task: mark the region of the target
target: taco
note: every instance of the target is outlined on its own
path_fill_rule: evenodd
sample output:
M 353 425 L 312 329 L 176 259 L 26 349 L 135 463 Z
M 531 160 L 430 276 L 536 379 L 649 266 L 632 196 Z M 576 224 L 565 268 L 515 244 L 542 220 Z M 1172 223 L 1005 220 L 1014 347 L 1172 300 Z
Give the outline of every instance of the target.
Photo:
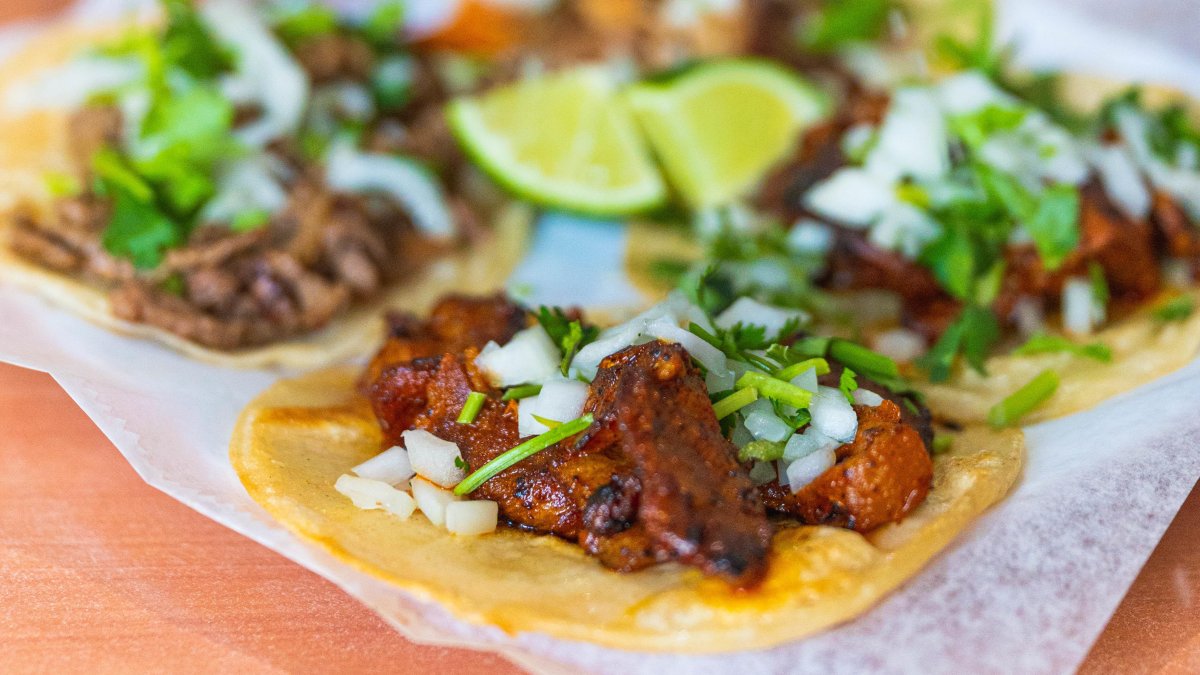
M 836 115 L 808 132 L 794 158 L 765 178 L 760 189 L 740 203 L 703 215 L 709 231 L 705 245 L 655 226 L 636 227 L 630 241 L 630 266 L 645 286 L 663 285 L 651 276 L 656 268 L 700 272 L 712 265 L 712 283 L 777 305 L 805 307 L 821 316 L 831 329 L 855 335 L 924 373 L 920 387 L 941 419 L 960 422 L 1026 423 L 1078 411 L 1186 365 L 1200 350 L 1200 317 L 1193 315 L 1200 258 L 1200 175 L 1194 162 L 1200 136 L 1190 117 L 1191 104 L 1159 89 L 1119 92 L 1093 79 L 1013 73 L 986 43 L 967 45 L 948 40 L 963 61 L 956 70 L 877 88 L 866 86 L 844 90 Z
M 461 157 L 441 118 L 449 94 L 439 63 L 454 56 L 421 54 L 403 40 L 400 5 L 384 1 L 367 17 L 350 21 L 318 6 L 259 7 L 223 0 L 194 8 L 189 0 L 164 0 L 159 14 L 100 28 L 55 28 L 4 63 L 0 75 L 0 276 L 113 330 L 157 340 L 198 358 L 228 365 L 309 367 L 370 351 L 383 306 L 422 308 L 451 288 L 495 288 L 502 284 L 522 252 L 531 211 L 504 198 Z
M 390 317 L 390 338 L 367 368 L 324 371 L 274 385 L 244 410 L 231 441 L 230 460 L 251 496 L 284 525 L 347 563 L 421 598 L 436 601 L 463 620 L 627 649 L 700 653 L 760 648 L 799 638 L 859 615 L 910 576 L 1010 489 L 1020 473 L 1025 449 L 1020 431 L 974 428 L 935 438 L 927 410 L 909 395 L 891 360 L 852 342 L 798 333 L 801 317 L 744 299 L 714 318 L 679 294 L 628 321 L 598 331 L 577 312 L 545 307 L 533 313 L 502 298 L 447 297 L 424 320 L 404 313 Z

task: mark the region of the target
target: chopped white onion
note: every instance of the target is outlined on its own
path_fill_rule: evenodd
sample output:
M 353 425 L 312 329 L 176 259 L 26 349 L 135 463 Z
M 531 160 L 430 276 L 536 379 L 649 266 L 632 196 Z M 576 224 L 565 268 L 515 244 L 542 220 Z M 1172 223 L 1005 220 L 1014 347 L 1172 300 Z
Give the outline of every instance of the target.
M 823 434 L 843 443 L 851 442 L 854 438 L 857 431 L 858 423 L 857 416 L 853 408 L 839 389 L 821 386 L 814 397 L 809 408 L 812 417 L 811 426 Z
M 749 475 L 754 485 L 761 485 L 777 480 L 777 474 L 775 466 L 773 462 L 763 461 L 756 460 L 749 471 Z
M 265 158 L 260 155 L 251 155 L 221 168 L 217 179 L 216 194 L 205 204 L 200 217 L 207 222 L 222 223 L 233 223 L 240 215 L 251 212 L 277 213 L 286 205 L 287 194 Z
M 645 335 L 663 340 L 680 344 L 688 353 L 710 371 L 717 370 L 727 370 L 727 360 L 723 352 L 689 331 L 678 326 L 664 318 L 652 322 L 645 327 Z
M 436 526 L 441 527 L 445 525 L 445 513 L 447 505 L 462 500 L 451 491 L 443 489 L 420 477 L 412 478 L 411 485 L 412 494 L 417 506 L 430 522 Z
M 1094 295 L 1091 282 L 1087 278 L 1079 277 L 1073 277 L 1065 281 L 1062 292 L 1062 316 L 1063 324 L 1068 332 L 1078 335 L 1086 335 L 1092 333 L 1095 327 L 1103 323 L 1105 316 L 1105 309 Z
M 1171 258 L 1164 261 L 1161 267 L 1163 280 L 1168 286 L 1180 289 L 1185 289 L 1191 287 L 1193 280 L 1192 266 L 1188 261 L 1176 258 Z
M 927 88 L 907 87 L 894 92 L 888 111 L 880 128 L 878 139 L 865 160 L 865 170 L 890 182 L 906 176 L 924 180 L 934 180 L 947 174 L 950 168 L 949 141 L 944 117 L 934 94 Z
M 789 487 L 794 494 L 812 482 L 836 464 L 836 456 L 834 450 L 829 448 L 824 448 L 803 457 L 789 464 L 786 471 Z
M 502 347 L 490 341 L 475 359 L 475 364 L 484 371 L 495 386 L 506 387 L 529 383 L 540 383 L 555 377 L 559 370 L 562 353 L 540 324 L 518 332 L 511 340 Z
M 792 433 L 792 428 L 772 412 L 754 411 L 745 416 L 744 421 L 746 428 L 755 439 L 776 442 L 782 441 Z
M 353 468 L 352 472 L 361 477 L 380 481 L 395 486 L 407 483 L 415 474 L 410 461 L 407 450 L 398 446 L 394 446 L 377 455 Z
M 780 485 L 785 487 L 789 486 L 787 474 L 788 463 L 782 459 L 776 461 L 775 465 L 777 472 L 777 480 Z
M 804 255 L 825 255 L 833 247 L 834 233 L 831 227 L 818 221 L 808 218 L 797 221 L 787 233 L 786 244 L 791 252 Z
M 1040 299 L 1027 296 L 1023 296 L 1015 303 L 1012 312 L 1012 319 L 1021 335 L 1026 337 L 1030 337 L 1044 330 L 1045 316 L 1043 305 Z
M 232 49 L 236 57 L 236 72 L 232 77 L 243 82 L 239 85 L 226 85 L 232 88 L 255 92 L 257 100 L 263 112 L 261 117 L 235 130 L 235 135 L 249 147 L 263 147 L 275 139 L 291 134 L 299 127 L 309 99 L 310 87 L 306 73 L 251 6 L 238 0 L 209 0 L 200 7 L 202 19 L 218 40 Z
M 790 463 L 815 452 L 822 450 L 839 448 L 842 443 L 825 435 L 810 425 L 803 433 L 794 434 L 785 445 L 783 459 L 786 463 Z
M 924 354 L 927 346 L 925 338 L 914 331 L 903 328 L 895 328 L 880 333 L 874 336 L 871 342 L 872 349 L 899 362 L 910 362 Z
M 937 238 L 941 232 L 941 226 L 923 211 L 910 204 L 898 203 L 880 217 L 869 232 L 868 239 L 875 245 L 888 250 L 896 251 L 909 258 L 916 258 L 927 244 Z
M 426 430 L 414 429 L 403 432 L 402 438 L 408 453 L 412 468 L 415 473 L 442 487 L 454 487 L 466 477 L 465 470 L 456 465 L 456 460 L 462 460 L 457 444 L 438 438 Z
M 589 388 L 587 384 L 577 380 L 557 379 L 543 383 L 541 391 L 536 396 L 520 400 L 518 408 L 518 434 L 523 437 L 537 435 L 548 431 L 549 427 L 536 419 L 535 415 L 544 419 L 566 422 L 576 419 L 582 414 L 583 407 L 588 395 Z
M 347 142 L 337 142 L 330 151 L 327 159 L 326 178 L 328 185 L 336 190 L 355 193 L 377 192 L 386 196 L 406 210 L 417 227 L 425 234 L 432 237 L 450 237 L 455 231 L 454 220 L 440 185 L 429 171 L 413 160 L 390 155 L 360 152 Z
M 448 503 L 445 508 L 445 526 L 448 531 L 457 535 L 472 536 L 494 532 L 498 523 L 498 503 L 481 499 Z
M 857 405 L 872 407 L 878 406 L 882 404 L 884 399 L 876 392 L 866 389 L 860 387 L 851 393 Z
M 13 84 L 5 94 L 5 106 L 12 113 L 21 114 L 41 109 L 73 110 L 82 107 L 93 95 L 119 89 L 138 81 L 144 77 L 145 69 L 140 60 L 131 58 L 115 58 L 86 57 L 73 60 L 60 67 L 45 71 L 33 78 Z
M 1148 216 L 1151 204 L 1151 197 L 1141 173 L 1128 148 L 1121 144 L 1107 144 L 1088 147 L 1088 158 L 1096 169 L 1105 191 L 1112 201 L 1128 216 L 1138 219 Z
M 749 297 L 741 297 L 715 318 L 716 325 L 723 329 L 730 329 L 737 324 L 761 326 L 765 329 L 767 338 L 777 336 L 791 322 L 807 322 L 810 316 L 805 312 L 797 309 L 787 309 L 761 303 Z
M 805 206 L 818 215 L 852 227 L 865 228 L 898 203 L 894 188 L 889 181 L 858 168 L 842 168 L 827 179 L 813 186 L 804 196 Z
M 705 377 L 706 387 L 709 393 L 713 393 L 727 391 L 734 388 L 736 384 L 737 376 L 733 371 L 729 370 L 716 371 L 712 370 L 707 372 Z
M 416 502 L 409 494 L 381 481 L 344 474 L 337 479 L 334 486 L 337 491 L 350 499 L 357 508 L 365 510 L 383 509 L 403 520 L 409 518 L 416 507 Z
M 992 105 L 1005 107 L 1013 105 L 1015 101 L 1013 97 L 996 86 L 990 78 L 976 71 L 967 71 L 942 80 L 935 88 L 939 104 L 945 112 L 953 116 L 970 114 Z
M 815 368 L 809 368 L 790 379 L 790 383 L 800 388 L 815 394 L 818 390 L 818 376 Z
M 755 440 L 747 429 L 740 419 L 739 419 L 733 429 L 730 436 L 732 442 L 739 450 Z

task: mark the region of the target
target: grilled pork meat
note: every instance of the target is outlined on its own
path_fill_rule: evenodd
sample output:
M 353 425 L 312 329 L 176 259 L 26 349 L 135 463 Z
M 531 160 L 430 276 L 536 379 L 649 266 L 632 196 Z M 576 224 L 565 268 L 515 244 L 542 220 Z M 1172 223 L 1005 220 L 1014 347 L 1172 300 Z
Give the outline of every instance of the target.
M 766 508 L 789 515 L 804 523 L 842 526 L 859 531 L 869 531 L 883 524 L 901 519 L 924 500 L 932 484 L 932 461 L 919 432 L 902 421 L 900 408 L 890 400 L 876 406 L 854 406 L 860 422 L 855 440 L 836 449 L 837 464 L 795 493 L 775 481 L 758 487 Z
M 473 495 L 497 502 L 502 518 L 514 527 L 555 535 L 576 542 L 610 568 L 629 572 L 668 561 L 690 565 L 742 588 L 756 585 L 765 574 L 772 530 L 765 512 L 771 510 L 805 522 L 840 525 L 865 531 L 902 517 L 926 496 L 932 472 L 928 449 L 932 434 L 927 411 L 915 407 L 881 386 L 862 378 L 859 385 L 889 399 L 877 408 L 859 407 L 859 437 L 837 451 L 839 464 L 814 484 L 796 494 L 774 482 L 756 490 L 717 421 L 702 377 L 681 345 L 657 341 L 626 348 L 602 361 L 583 408 L 595 418 L 589 429 L 515 464 L 484 483 Z M 385 446 L 401 445 L 406 429 L 422 429 L 457 445 L 471 472 L 520 443 L 517 401 L 504 401 L 473 361 L 486 341 L 506 342 L 531 319 L 525 311 L 500 296 L 481 298 L 450 296 L 438 303 L 428 321 L 402 314 L 391 317 L 391 335 L 360 384 L 382 427 Z M 486 400 L 472 424 L 456 422 L 471 391 L 485 393 Z M 839 375 L 839 367 L 822 381 Z

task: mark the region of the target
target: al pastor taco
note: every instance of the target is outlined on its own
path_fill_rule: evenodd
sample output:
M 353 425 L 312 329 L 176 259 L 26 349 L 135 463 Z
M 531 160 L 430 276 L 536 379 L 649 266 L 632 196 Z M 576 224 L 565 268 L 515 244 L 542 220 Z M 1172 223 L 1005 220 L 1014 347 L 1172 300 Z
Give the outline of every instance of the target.
M 446 297 L 427 319 L 393 314 L 388 340 L 365 371 L 327 370 L 274 385 L 244 410 L 231 443 L 231 460 L 249 493 L 282 524 L 345 561 L 410 593 L 438 602 L 464 620 L 628 649 L 695 653 L 757 648 L 792 640 L 851 619 L 915 573 L 979 514 L 1004 496 L 1020 474 L 1025 449 L 1020 431 L 973 428 L 935 437 L 928 411 L 910 396 L 892 361 L 851 341 L 821 338 L 799 331 L 803 316 L 743 299 L 714 317 L 679 294 L 631 319 L 600 331 L 576 312 L 544 307 L 533 313 L 501 297 Z
M 1193 157 L 1200 150 L 1188 103 L 1157 90 L 1110 95 L 1115 88 L 1084 77 L 1013 74 L 986 44 L 970 46 L 952 42 L 960 68 L 938 76 L 910 77 L 882 89 L 865 86 L 845 90 L 833 118 L 807 132 L 798 152 L 741 202 L 699 214 L 697 220 L 708 227 L 704 245 L 649 225 L 634 229 L 629 265 L 648 286 L 654 266 L 673 256 L 673 269 L 709 273 L 733 293 L 748 293 L 768 303 L 809 308 L 834 330 L 853 334 L 911 366 L 930 405 L 942 420 L 1001 424 L 1050 418 L 1080 410 L 1187 364 L 1200 350 L 1200 318 L 1193 313 L 1200 246 L 1199 180 Z

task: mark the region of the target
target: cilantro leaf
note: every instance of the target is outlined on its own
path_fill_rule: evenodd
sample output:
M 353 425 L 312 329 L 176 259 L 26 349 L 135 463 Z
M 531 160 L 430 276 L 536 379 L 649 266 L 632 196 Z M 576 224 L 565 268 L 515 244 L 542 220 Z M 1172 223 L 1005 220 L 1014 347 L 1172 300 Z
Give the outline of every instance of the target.
M 886 28 L 889 13 L 893 8 L 893 3 L 888 0 L 829 0 L 802 28 L 801 41 L 808 50 L 817 53 L 831 53 L 854 42 L 873 41 L 882 36 Z
M 1195 310 L 1195 304 L 1192 298 L 1185 295 L 1173 299 L 1164 303 L 1153 310 L 1152 315 L 1155 319 L 1161 322 L 1166 322 L 1181 321 L 1190 317 Z
M 114 255 L 130 259 L 138 269 L 152 269 L 160 264 L 166 250 L 182 243 L 182 230 L 178 224 L 161 211 L 151 202 L 142 200 L 118 183 L 105 183 L 102 189 L 112 202 L 111 216 L 102 236 L 102 243 L 105 249 Z
M 166 62 L 177 66 L 194 77 L 203 79 L 212 78 L 232 67 L 232 60 L 210 33 L 199 15 L 192 0 L 161 0 L 167 16 L 167 27 L 162 39 L 162 53 Z
M 853 392 L 858 389 L 858 385 L 855 372 L 849 368 L 844 368 L 839 379 L 839 389 L 845 397 L 849 403 L 854 404 L 855 402 Z
M 1080 344 L 1062 336 L 1039 333 L 1034 335 L 1024 344 L 1014 350 L 1012 354 L 1025 355 L 1065 352 L 1107 363 L 1112 362 L 1112 353 L 1109 347 L 1101 343 Z
M 1059 184 L 1047 188 L 1041 196 L 1032 215 L 1024 224 L 1031 236 L 1043 263 L 1048 270 L 1055 270 L 1061 265 L 1069 254 L 1078 246 L 1080 238 L 1079 221 L 1079 194 L 1076 187 L 1068 184 Z
M 563 356 L 560 366 L 561 373 L 566 376 L 569 370 L 570 363 L 579 349 L 595 340 L 599 333 L 598 329 L 593 326 L 584 327 L 580 320 L 571 320 L 561 308 L 542 306 L 538 312 L 537 319 L 550 337 L 561 349 Z
M 382 0 L 375 7 L 361 28 L 363 35 L 371 42 L 377 46 L 385 47 L 394 44 L 402 28 L 406 17 L 405 4 L 397 0 Z
M 984 363 L 991 348 L 999 339 L 999 324 L 989 308 L 972 305 L 967 305 L 952 325 L 945 331 L 931 350 L 918 362 L 929 374 L 930 379 L 935 382 L 942 382 L 949 378 L 955 359 L 961 354 L 973 368 L 981 374 L 987 375 Z
M 338 15 L 333 9 L 318 3 L 306 3 L 291 11 L 286 12 L 276 18 L 274 28 L 276 33 L 286 42 L 293 45 L 306 40 L 333 33 L 338 29 L 339 23 Z

